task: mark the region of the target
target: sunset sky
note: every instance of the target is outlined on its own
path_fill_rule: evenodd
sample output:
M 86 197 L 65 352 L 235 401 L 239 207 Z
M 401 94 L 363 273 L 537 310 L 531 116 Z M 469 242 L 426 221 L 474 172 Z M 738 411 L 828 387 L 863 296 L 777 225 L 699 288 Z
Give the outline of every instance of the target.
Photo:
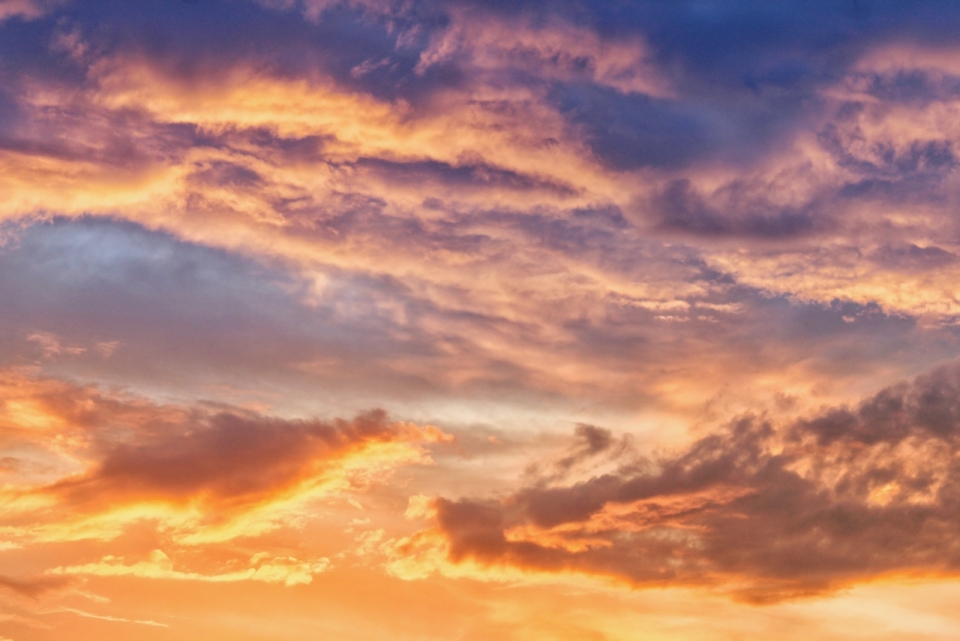
M 952 0 L 0 0 L 0 641 L 547 641 L 954 640 L 960 637 L 960 5 Z

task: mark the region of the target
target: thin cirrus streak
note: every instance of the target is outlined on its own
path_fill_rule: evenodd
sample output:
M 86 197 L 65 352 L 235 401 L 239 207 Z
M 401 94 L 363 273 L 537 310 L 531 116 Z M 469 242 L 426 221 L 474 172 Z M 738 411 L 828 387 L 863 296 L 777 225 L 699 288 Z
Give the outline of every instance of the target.
M 0 0 L 0 637 L 21 641 L 56 639 L 553 639 L 954 638 L 957 627 L 956 490 L 959 236 L 956 222 L 960 15 L 953 3 L 819 2 L 767 5 L 750 2 L 382 0 Z

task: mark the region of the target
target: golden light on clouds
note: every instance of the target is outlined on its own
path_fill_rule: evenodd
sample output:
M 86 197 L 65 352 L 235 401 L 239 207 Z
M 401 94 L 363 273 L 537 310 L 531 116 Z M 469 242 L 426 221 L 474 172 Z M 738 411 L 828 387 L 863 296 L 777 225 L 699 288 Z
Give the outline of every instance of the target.
M 593 640 L 954 638 L 960 558 L 960 440 L 958 160 L 960 86 L 954 6 L 829 3 L 763 8 L 737 1 L 655 3 L 326 0 L 146 1 L 0 0 L 0 641 L 229 638 L 243 641 L 333 639 Z

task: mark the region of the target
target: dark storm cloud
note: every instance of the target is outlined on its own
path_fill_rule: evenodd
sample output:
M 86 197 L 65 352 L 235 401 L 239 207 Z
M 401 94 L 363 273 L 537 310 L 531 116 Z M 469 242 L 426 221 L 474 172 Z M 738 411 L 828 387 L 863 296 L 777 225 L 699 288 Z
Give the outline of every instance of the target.
M 778 428 L 759 418 L 744 418 L 676 453 L 649 459 L 628 458 L 618 470 L 567 485 L 544 479 L 501 500 L 436 500 L 438 529 L 447 537 L 452 562 L 470 558 L 492 565 L 504 564 L 545 571 L 571 570 L 620 577 L 640 585 L 716 584 L 751 600 L 773 600 L 822 591 L 893 572 L 954 574 L 960 571 L 960 470 L 955 461 L 960 448 L 960 367 L 951 366 L 885 390 L 854 407 L 827 410 L 817 417 Z

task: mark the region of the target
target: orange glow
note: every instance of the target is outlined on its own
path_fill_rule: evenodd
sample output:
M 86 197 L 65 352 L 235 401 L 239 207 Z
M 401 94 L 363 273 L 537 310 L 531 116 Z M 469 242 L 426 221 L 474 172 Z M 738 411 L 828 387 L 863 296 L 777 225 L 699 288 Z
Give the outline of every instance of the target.
M 243 0 L 229 1 L 0 0 L 0 641 L 416 640 L 593 641 L 954 639 L 960 586 L 960 218 L 960 12 L 943 3 L 804 3 L 770 8 L 743 2 L 474 2 L 467 0 Z

